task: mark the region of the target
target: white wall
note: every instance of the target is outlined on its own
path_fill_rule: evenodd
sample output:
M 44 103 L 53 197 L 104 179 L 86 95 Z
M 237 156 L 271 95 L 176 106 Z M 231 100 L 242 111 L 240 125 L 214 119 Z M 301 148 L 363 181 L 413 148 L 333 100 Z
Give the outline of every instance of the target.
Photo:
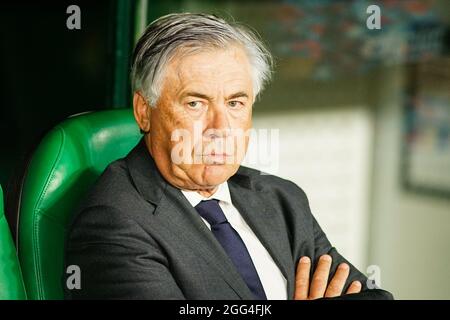
M 401 138 L 402 130 L 402 101 L 403 73 L 401 69 L 393 69 L 381 75 L 377 82 L 376 94 L 375 143 L 373 179 L 373 192 L 371 222 L 371 254 L 368 263 L 379 265 L 381 269 L 381 283 L 383 287 L 391 291 L 397 299 L 450 299 L 450 200 L 423 195 L 404 190 L 400 182 Z

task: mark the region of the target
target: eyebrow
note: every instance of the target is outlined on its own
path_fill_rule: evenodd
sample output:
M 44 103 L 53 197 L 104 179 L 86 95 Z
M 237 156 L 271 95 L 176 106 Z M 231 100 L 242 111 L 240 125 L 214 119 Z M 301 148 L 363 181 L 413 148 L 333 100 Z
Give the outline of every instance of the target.
M 189 96 L 196 97 L 211 101 L 213 98 L 205 94 L 197 92 L 189 91 L 191 92 L 187 92 L 182 95 L 182 98 Z M 238 98 L 242 97 L 247 98 L 249 97 L 248 94 L 242 91 L 231 94 L 230 96 L 226 97 L 226 100 Z
M 239 98 L 241 97 L 248 98 L 248 94 L 247 94 L 244 92 L 240 91 L 240 92 L 235 93 L 227 97 L 226 100 L 232 99 Z
M 197 92 L 189 91 L 191 92 L 187 92 L 183 94 L 182 93 L 182 98 L 188 97 L 189 96 L 201 98 L 207 100 L 212 100 L 212 98 L 205 94 L 204 94 Z

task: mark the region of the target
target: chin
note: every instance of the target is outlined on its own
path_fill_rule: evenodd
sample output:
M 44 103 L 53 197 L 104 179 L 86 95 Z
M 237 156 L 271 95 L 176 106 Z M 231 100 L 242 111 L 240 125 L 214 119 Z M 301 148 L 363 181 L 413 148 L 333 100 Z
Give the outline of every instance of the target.
M 215 186 L 220 184 L 226 181 L 230 176 L 234 174 L 235 170 L 228 165 L 223 164 L 219 164 L 215 165 L 214 164 L 210 165 L 205 165 L 203 171 L 203 179 L 204 183 L 208 185 Z

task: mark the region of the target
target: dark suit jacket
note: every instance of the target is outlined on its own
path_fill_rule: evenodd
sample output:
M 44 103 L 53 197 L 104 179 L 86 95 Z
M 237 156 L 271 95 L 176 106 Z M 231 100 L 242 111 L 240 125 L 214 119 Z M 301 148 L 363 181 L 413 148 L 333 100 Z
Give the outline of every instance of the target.
M 81 268 L 81 289 L 66 290 L 67 298 L 173 299 L 253 299 L 251 293 L 221 246 L 179 189 L 166 182 L 159 172 L 142 139 L 139 144 L 124 158 L 110 164 L 101 176 L 75 216 L 66 242 L 66 266 L 74 264 Z M 325 253 L 332 255 L 332 275 L 339 263 L 346 261 L 332 246 L 311 213 L 305 193 L 294 183 L 272 175 L 265 175 L 256 170 L 241 166 L 236 174 L 228 180 L 233 203 L 271 255 L 287 280 L 288 298 L 293 299 L 295 280 L 295 269 L 300 257 L 306 255 L 312 259 L 314 268 L 318 258 Z M 392 298 L 388 292 L 374 288 L 362 294 L 360 298 Z M 345 289 L 353 279 L 361 281 L 366 291 L 366 277 L 350 264 L 351 270 Z

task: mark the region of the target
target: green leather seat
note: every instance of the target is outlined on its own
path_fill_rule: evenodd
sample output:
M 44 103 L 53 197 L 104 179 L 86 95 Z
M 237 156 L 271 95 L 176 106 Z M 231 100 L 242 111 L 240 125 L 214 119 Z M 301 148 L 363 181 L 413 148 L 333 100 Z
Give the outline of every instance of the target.
M 33 155 L 23 183 L 19 211 L 18 236 L 18 251 L 28 298 L 33 299 L 63 299 L 62 277 L 63 273 L 64 243 L 68 224 L 74 211 L 82 197 L 109 163 L 126 155 L 138 142 L 141 136 L 131 109 L 119 109 L 76 115 L 69 118 L 50 131 L 43 139 Z
M 11 236 L 9 227 L 4 214 L 3 193 L 0 186 L 0 300 L 9 300 L 26 299 L 24 286 L 16 253 L 16 249 Z

